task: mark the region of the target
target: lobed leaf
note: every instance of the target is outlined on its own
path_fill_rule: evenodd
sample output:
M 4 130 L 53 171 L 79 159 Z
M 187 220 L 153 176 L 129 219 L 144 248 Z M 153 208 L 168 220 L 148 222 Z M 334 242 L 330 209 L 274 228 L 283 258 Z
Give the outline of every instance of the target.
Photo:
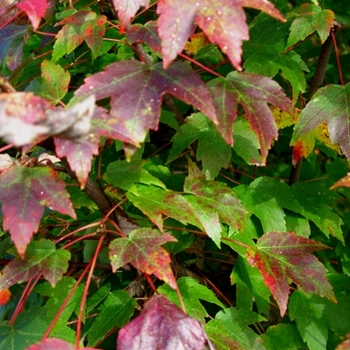
M 190 180 L 186 180 L 185 189 L 186 195 L 171 191 L 165 191 L 155 187 L 149 186 L 134 186 L 126 195 L 132 203 L 147 215 L 158 226 L 160 230 L 163 230 L 163 224 L 162 215 L 164 214 L 177 220 L 183 223 L 189 223 L 198 227 L 206 233 L 219 247 L 221 239 L 221 222 L 225 222 L 231 226 L 233 230 L 237 230 L 245 224 L 247 217 L 247 212 L 240 202 L 236 197 L 235 192 L 228 188 L 225 184 L 213 181 L 209 181 L 196 179 Z
M 39 241 L 33 241 L 29 244 L 24 258 L 22 259 L 16 258 L 9 263 L 2 271 L 2 275 L 0 277 L 0 290 L 11 286 L 17 283 L 21 283 L 37 277 L 42 274 L 46 280 L 48 280 L 53 287 L 67 270 L 70 257 L 70 253 L 66 250 L 60 249 L 56 250 L 55 244 L 50 241 L 43 239 Z
M 33 233 L 37 232 L 41 218 L 44 212 L 44 207 L 48 207 L 51 210 L 55 210 L 63 214 L 76 218 L 68 193 L 66 192 L 64 182 L 58 178 L 58 174 L 53 169 L 46 167 L 29 167 L 14 165 L 4 171 L 0 176 L 0 200 L 2 203 L 2 211 L 4 216 L 3 225 L 4 230 L 8 230 L 20 256 L 23 257 L 27 246 L 32 237 Z
M 101 48 L 103 37 L 105 33 L 105 24 L 107 20 L 106 16 L 96 14 L 95 12 L 86 10 L 81 10 L 65 18 L 57 24 L 63 25 L 63 28 L 58 32 L 53 49 L 52 58 L 52 62 L 54 63 L 63 56 L 70 53 L 81 44 L 85 41 L 91 51 L 93 60 L 98 56 Z
M 219 0 L 214 3 L 208 0 L 160 0 L 158 3 L 157 12 L 160 16 L 158 20 L 159 33 L 162 43 L 162 48 L 164 67 L 167 68 L 176 57 L 183 49 L 187 40 L 192 35 L 194 21 L 203 31 L 211 42 L 216 43 L 228 57 L 233 65 L 237 70 L 241 70 L 240 64 L 242 51 L 242 40 L 249 40 L 248 28 L 243 7 L 250 7 L 261 10 L 278 19 L 284 21 L 282 16 L 272 3 L 262 0 Z
M 123 32 L 130 20 L 136 13 L 141 6 L 145 7 L 149 5 L 150 0 L 112 0 L 114 7 L 118 13 L 118 17 L 119 21 L 120 29 Z
M 109 65 L 104 72 L 97 73 L 85 79 L 85 83 L 76 91 L 74 101 L 80 100 L 94 94 L 97 100 L 111 98 L 111 109 L 108 121 L 109 127 L 113 126 L 113 131 L 120 141 L 130 143 L 137 147 L 143 142 L 149 129 L 157 130 L 160 116 L 161 98 L 163 94 L 168 93 L 197 108 L 205 114 L 215 123 L 217 122 L 214 108 L 207 88 L 198 75 L 193 72 L 188 65 L 182 62 L 176 62 L 165 71 L 160 64 L 149 65 L 136 61 L 120 61 Z
M 126 34 L 127 38 L 130 43 L 135 43 L 141 41 L 147 44 L 152 50 L 157 52 L 161 54 L 161 43 L 160 39 L 158 35 L 158 26 L 156 21 L 150 21 L 143 25 L 138 23 L 133 25 L 127 30 Z
M 174 304 L 167 300 L 167 298 L 161 295 L 154 295 L 147 303 L 139 316 L 119 331 L 117 342 L 117 350 L 141 350 L 145 349 L 164 350 L 170 350 L 174 349 L 181 350 L 204 350 L 207 342 L 207 338 L 200 322 L 188 316 Z
M 233 129 L 233 124 L 237 116 L 237 112 L 238 104 L 242 105 L 251 128 L 258 136 L 260 146 L 262 161 L 261 165 L 265 164 L 269 148 L 271 147 L 272 141 L 278 137 L 278 132 L 276 124 L 268 104 L 276 106 L 285 111 L 292 113 L 291 102 L 285 95 L 278 84 L 269 78 L 246 73 L 230 72 L 226 78 L 218 78 L 210 81 L 209 86 L 213 95 L 219 123 L 217 127 L 226 142 L 232 145 L 233 141 L 232 133 Z
M 334 20 L 335 16 L 331 10 L 324 10 L 319 6 L 315 4 L 306 4 L 308 3 L 300 5 L 302 6 L 295 8 L 290 12 L 288 14 L 287 18 L 295 18 L 290 28 L 290 35 L 287 44 L 287 48 L 295 44 L 299 41 L 303 40 L 314 32 L 317 31 L 321 39 L 321 42 L 324 43 L 330 33 L 330 31 L 334 24 Z
M 288 297 L 290 289 L 289 284 L 289 279 L 293 281 L 299 288 L 307 293 L 313 292 L 321 296 L 324 296 L 335 302 L 336 300 L 331 286 L 325 277 L 326 268 L 310 253 L 328 248 L 321 243 L 298 236 L 291 232 L 270 232 L 263 235 L 258 241 L 256 247 L 248 249 L 246 255 L 248 261 L 252 266 L 256 266 L 263 276 L 265 283 L 269 288 L 279 306 L 281 315 L 283 317 L 287 308 Z
M 47 0 L 23 0 L 16 4 L 18 8 L 26 13 L 32 24 L 34 30 L 38 29 L 41 19 L 44 17 L 49 6 Z
M 168 234 L 163 234 L 156 230 L 144 228 L 146 229 L 138 229 L 131 231 L 127 238 L 119 238 L 112 241 L 109 248 L 109 255 L 113 271 L 115 271 L 120 267 L 130 263 L 137 269 L 148 274 L 153 274 L 160 279 L 163 280 L 175 289 L 177 288 L 175 278 L 170 266 L 171 258 L 164 248 L 159 246 L 167 242 L 171 242 L 176 240 L 174 237 Z
M 93 156 L 99 154 L 99 137 L 92 133 L 91 134 L 73 139 L 69 139 L 58 136 L 54 137 L 55 148 L 57 156 L 61 158 L 66 157 L 71 169 L 74 171 L 80 184 L 82 188 L 84 188 L 90 171 L 92 162 Z
M 318 90 L 311 100 L 301 112 L 299 120 L 295 126 L 291 143 L 293 144 L 302 136 L 316 128 L 319 125 L 325 121 L 327 122 L 331 142 L 334 144 L 338 143 L 342 151 L 347 158 L 350 159 L 350 124 L 349 120 L 350 116 L 350 111 L 349 107 L 350 101 L 350 82 L 344 86 L 338 85 L 329 85 Z
M 55 104 L 59 103 L 62 98 L 64 97 L 68 90 L 68 86 L 70 81 L 70 76 L 69 72 L 64 70 L 60 65 L 57 65 L 49 61 L 44 60 L 41 65 L 41 82 L 42 82 L 40 94 L 51 102 Z

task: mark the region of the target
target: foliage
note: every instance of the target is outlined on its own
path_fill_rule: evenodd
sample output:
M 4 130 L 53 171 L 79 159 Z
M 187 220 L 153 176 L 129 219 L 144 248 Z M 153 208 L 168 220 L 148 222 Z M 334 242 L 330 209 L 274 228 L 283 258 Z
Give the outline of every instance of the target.
M 214 2 L 206 0 L 114 0 L 108 1 L 0 0 L 0 256 L 3 267 L 0 279 L 0 350 L 81 349 L 247 349 L 283 350 L 288 349 L 350 349 L 350 255 L 349 251 L 350 195 L 349 47 L 350 6 L 347 1 L 311 0 L 222 0 Z

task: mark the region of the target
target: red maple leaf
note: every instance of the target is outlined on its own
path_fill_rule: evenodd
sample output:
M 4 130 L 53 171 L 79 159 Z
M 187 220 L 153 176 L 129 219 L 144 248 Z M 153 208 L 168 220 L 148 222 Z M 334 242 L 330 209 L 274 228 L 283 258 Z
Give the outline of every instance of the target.
M 188 65 L 182 62 L 176 62 L 165 71 L 160 63 L 150 65 L 135 61 L 120 61 L 109 65 L 104 72 L 97 73 L 85 79 L 84 83 L 75 93 L 74 103 L 91 95 L 95 95 L 97 100 L 111 97 L 111 107 L 110 116 L 106 120 L 106 127 L 109 135 L 114 134 L 116 138 L 124 142 L 131 143 L 137 147 L 143 142 L 149 129 L 155 130 L 158 128 L 162 95 L 168 93 L 183 101 L 196 107 L 216 124 L 216 116 L 208 88 L 196 73 L 194 73 Z
M 325 297 L 335 302 L 336 300 L 331 286 L 325 277 L 326 268 L 310 253 L 329 248 L 319 242 L 308 239 L 298 236 L 291 232 L 270 232 L 263 235 L 258 241 L 256 247 L 248 249 L 246 254 L 249 264 L 257 267 L 261 273 L 265 283 L 268 287 L 273 295 L 279 306 L 282 318 L 286 312 L 289 293 L 290 291 L 289 278 L 304 291 L 308 293 L 312 292 Z
M 74 210 L 71 203 L 63 181 L 58 178 L 58 174 L 52 169 L 47 167 L 29 167 L 14 165 L 4 171 L 0 176 L 0 200 L 2 203 L 2 211 L 4 216 L 3 223 L 3 228 L 10 231 L 11 238 L 15 245 L 20 256 L 23 257 L 27 246 L 31 239 L 33 234 L 37 231 L 45 206 L 51 209 L 70 216 L 76 218 Z
M 219 123 L 217 127 L 219 131 L 228 144 L 233 144 L 233 124 L 236 119 L 238 104 L 242 105 L 245 112 L 245 116 L 249 123 L 251 128 L 257 135 L 259 140 L 261 152 L 262 162 L 264 164 L 270 147 L 273 140 L 278 138 L 278 130 L 272 112 L 268 105 L 271 104 L 278 107 L 283 110 L 293 114 L 291 102 L 282 91 L 280 86 L 270 78 L 246 73 L 232 72 L 226 78 L 218 78 L 213 80 L 208 84 L 211 89 L 213 95 Z
M 214 2 L 207 0 L 160 0 L 158 4 L 157 11 L 160 16 L 158 21 L 159 33 L 162 43 L 162 49 L 165 69 L 169 65 L 183 49 L 187 40 L 193 32 L 194 21 L 201 28 L 211 42 L 216 43 L 228 57 L 235 68 L 239 70 L 241 69 L 240 65 L 242 52 L 242 41 L 249 39 L 248 27 L 246 23 L 246 18 L 243 7 L 250 7 L 261 10 L 278 19 L 284 21 L 283 17 L 275 8 L 273 4 L 265 0 L 219 0 Z
M 45 15 L 49 5 L 48 6 L 47 0 L 21 0 L 16 6 L 20 9 L 26 13 L 32 24 L 33 25 L 33 29 L 36 30 L 39 26 L 41 20 Z
M 207 337 L 199 321 L 192 318 L 187 315 L 174 304 L 169 301 L 164 295 L 154 295 L 147 303 L 139 316 L 119 331 L 117 343 L 117 350 L 143 350 L 147 349 L 158 350 L 171 350 L 176 349 L 201 350 L 206 348 Z

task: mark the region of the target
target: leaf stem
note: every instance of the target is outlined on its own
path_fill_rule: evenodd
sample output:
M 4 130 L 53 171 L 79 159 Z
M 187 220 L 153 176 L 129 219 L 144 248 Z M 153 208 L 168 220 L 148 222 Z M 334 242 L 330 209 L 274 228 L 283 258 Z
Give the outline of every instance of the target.
M 81 300 L 78 318 L 77 324 L 76 335 L 76 349 L 80 349 L 81 328 L 82 324 L 82 320 L 88 292 L 92 277 L 98 256 L 100 252 L 105 236 L 105 234 L 104 233 L 100 238 L 97 245 L 96 249 L 91 261 L 91 265 L 90 269 L 85 285 L 84 291 Z
M 179 56 L 185 59 L 198 66 L 207 72 L 213 75 L 218 77 L 222 77 L 222 75 L 216 72 L 202 64 L 190 57 L 182 53 L 179 53 Z
M 43 336 L 41 340 L 42 342 L 46 340 L 48 337 L 57 321 L 64 310 L 69 301 L 79 285 L 87 272 L 90 268 L 92 263 L 92 259 L 86 266 L 81 275 L 69 293 L 56 314 L 54 318 L 51 322 L 48 328 Z

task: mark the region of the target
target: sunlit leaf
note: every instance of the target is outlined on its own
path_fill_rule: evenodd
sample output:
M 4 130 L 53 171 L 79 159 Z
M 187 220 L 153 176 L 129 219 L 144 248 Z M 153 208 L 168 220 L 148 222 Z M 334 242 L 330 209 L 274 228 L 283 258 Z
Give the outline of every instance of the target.
M 38 29 L 41 20 L 45 15 L 46 11 L 48 8 L 48 4 L 47 0 L 23 0 L 16 4 L 17 7 L 26 13 L 32 24 L 34 30 Z
M 217 122 L 215 111 L 207 88 L 198 75 L 193 72 L 186 63 L 176 62 L 165 71 L 161 64 L 149 65 L 136 61 L 121 61 L 109 65 L 104 72 L 97 73 L 85 79 L 85 83 L 76 91 L 74 101 L 83 99 L 92 94 L 96 95 L 96 99 L 111 98 L 111 109 L 108 124 L 118 136 L 119 140 L 126 142 L 138 147 L 144 140 L 149 129 L 157 130 L 159 122 L 161 102 L 161 98 L 164 93 L 168 93 L 199 109 L 213 121 Z
M 242 40 L 249 40 L 248 28 L 243 7 L 250 7 L 261 10 L 278 19 L 283 21 L 284 19 L 272 3 L 262 0 L 247 0 L 243 1 L 235 0 L 221 0 L 214 3 L 207 0 L 160 0 L 158 4 L 157 11 L 160 16 L 158 21 L 159 33 L 162 43 L 162 49 L 164 61 L 164 67 L 168 67 L 170 64 L 183 49 L 187 40 L 192 34 L 194 21 L 201 28 L 211 42 L 216 43 L 228 57 L 235 68 L 241 70 L 240 66 L 242 50 Z

